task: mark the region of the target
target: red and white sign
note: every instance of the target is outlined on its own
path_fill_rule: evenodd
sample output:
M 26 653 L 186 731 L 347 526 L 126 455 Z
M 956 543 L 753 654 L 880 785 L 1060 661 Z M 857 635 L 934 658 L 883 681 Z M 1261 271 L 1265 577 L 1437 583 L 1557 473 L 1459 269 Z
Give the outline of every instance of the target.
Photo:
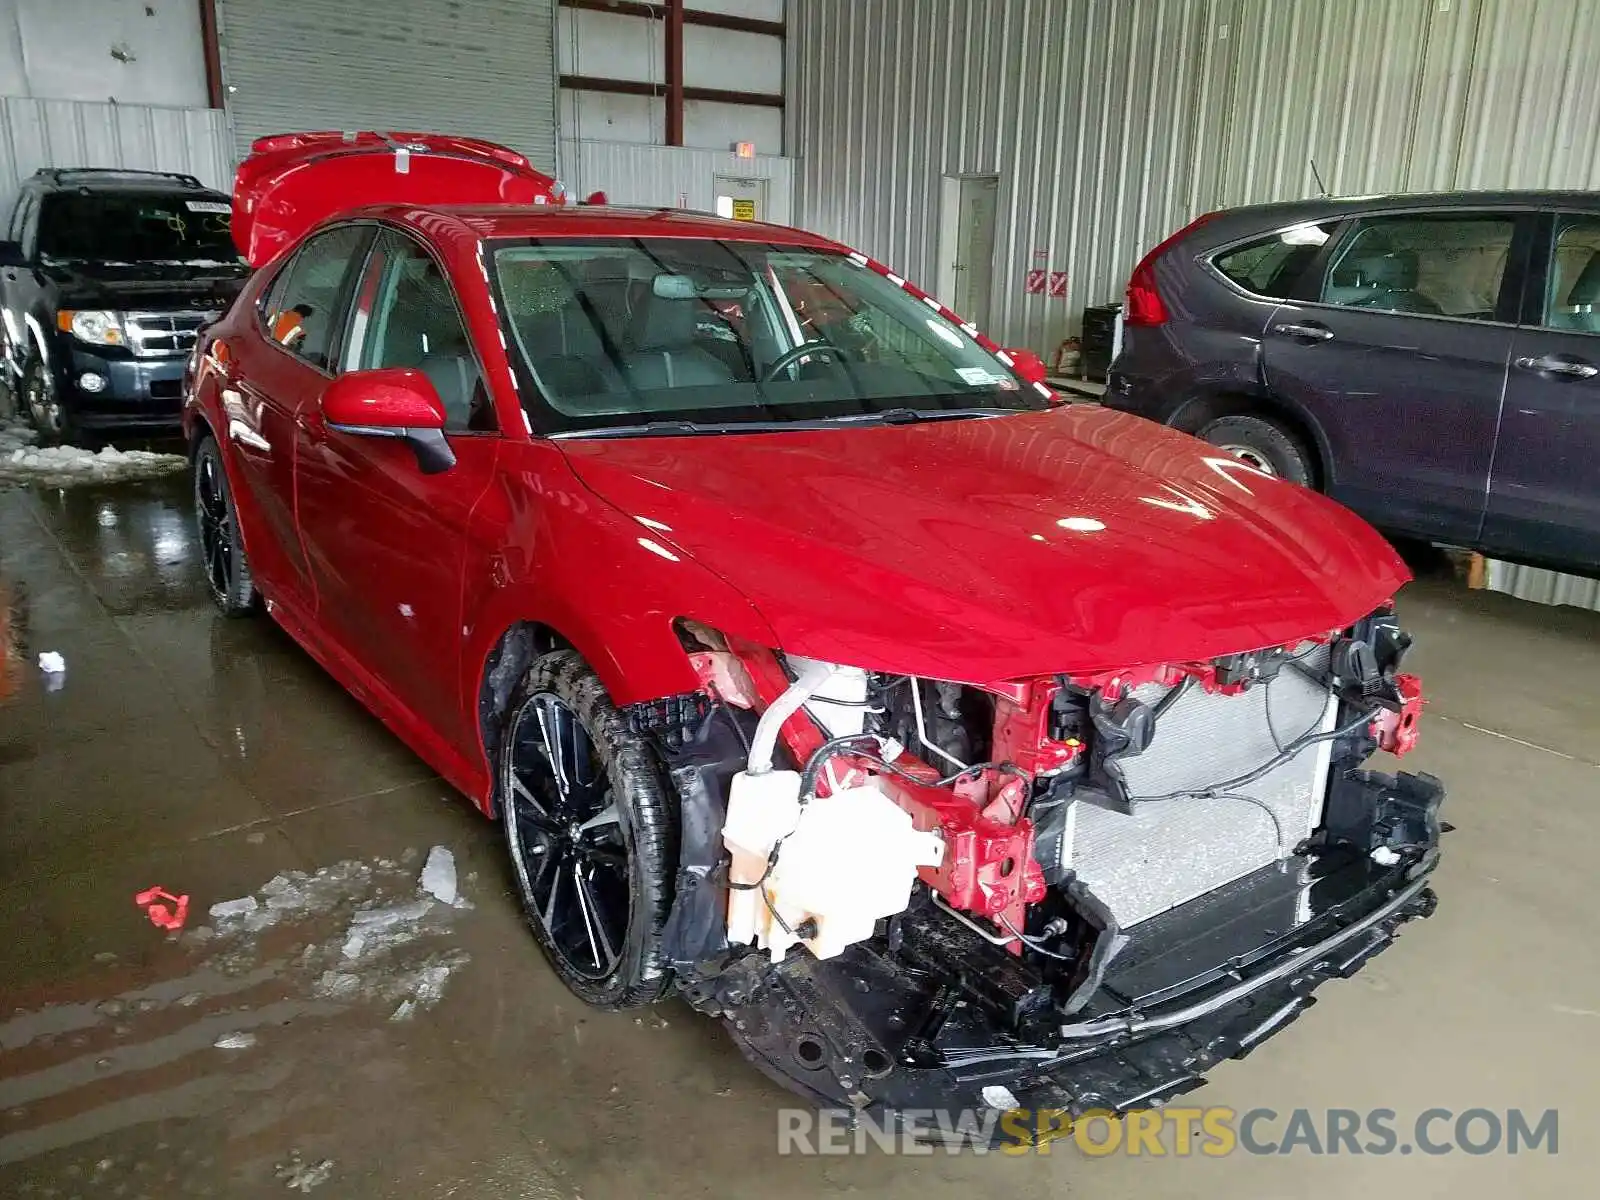
M 1064 299 L 1067 294 L 1067 273 L 1063 271 L 1051 271 L 1049 275 L 1048 290 L 1049 297 Z
M 1031 269 L 1026 273 L 1025 286 L 1025 293 L 1031 295 L 1041 295 L 1045 291 L 1047 272 L 1041 269 Z

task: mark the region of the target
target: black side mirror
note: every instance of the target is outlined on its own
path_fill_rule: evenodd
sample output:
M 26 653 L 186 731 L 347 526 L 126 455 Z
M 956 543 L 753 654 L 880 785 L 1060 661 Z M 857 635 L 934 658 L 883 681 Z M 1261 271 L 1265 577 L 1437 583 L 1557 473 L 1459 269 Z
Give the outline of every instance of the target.
M 11 241 L 0 241 L 0 268 L 22 267 L 28 264 L 19 243 Z

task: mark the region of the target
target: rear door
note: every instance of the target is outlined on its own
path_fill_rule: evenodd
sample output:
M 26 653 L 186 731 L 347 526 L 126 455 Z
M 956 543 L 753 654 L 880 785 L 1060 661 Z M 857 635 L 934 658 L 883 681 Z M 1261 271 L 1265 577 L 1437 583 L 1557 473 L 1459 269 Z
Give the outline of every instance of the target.
M 403 704 L 458 750 L 466 754 L 474 736 L 461 702 L 462 572 L 473 547 L 472 511 L 491 482 L 500 440 L 483 372 L 448 275 L 426 246 L 405 233 L 386 227 L 379 234 L 357 284 L 338 368 L 343 371 L 409 366 L 425 373 L 438 390 L 447 414 L 445 432 L 457 462 L 443 473 L 422 474 L 412 449 L 400 440 L 358 436 L 329 428 L 315 403 L 299 412 L 296 481 L 299 518 L 310 571 L 318 595 L 320 624 Z M 489 549 L 477 546 L 473 561 L 484 561 Z
M 1264 371 L 1269 388 L 1310 414 L 1322 428 L 1332 452 L 1328 492 L 1381 526 L 1420 536 L 1472 543 L 1480 531 L 1534 215 L 1503 211 L 1437 211 L 1364 216 L 1349 221 L 1303 284 L 1298 299 L 1278 307 L 1264 331 Z
M 1524 326 L 1516 333 L 1499 444 L 1493 467 L 1482 545 L 1510 556 L 1543 560 L 1590 570 L 1600 569 L 1600 214 L 1557 213 L 1544 217 L 1537 236 Z
M 297 422 L 303 410 L 317 411 L 322 392 L 332 377 L 333 354 L 350 279 L 374 231 L 370 224 L 335 226 L 308 239 L 267 288 L 256 313 L 257 333 L 229 344 L 235 356 L 228 390 L 223 397 L 228 423 L 225 433 L 237 471 L 236 484 L 243 483 L 264 528 L 249 544 L 253 567 L 279 601 L 288 601 L 307 614 L 316 603 L 298 528 L 293 464 Z

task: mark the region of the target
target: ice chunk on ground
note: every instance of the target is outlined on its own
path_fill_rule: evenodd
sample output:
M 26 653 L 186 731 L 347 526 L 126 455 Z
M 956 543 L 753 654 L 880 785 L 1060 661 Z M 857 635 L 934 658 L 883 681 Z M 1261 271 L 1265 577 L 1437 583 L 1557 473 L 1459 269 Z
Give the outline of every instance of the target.
M 38 661 L 40 670 L 47 674 L 58 674 L 65 671 L 66 665 L 64 657 L 61 653 L 54 651 L 44 651 L 39 654 Z
M 402 1022 L 410 1019 L 414 1013 L 417 1003 L 412 999 L 407 999 L 401 1003 L 391 1015 L 390 1020 L 394 1022 Z
M 405 904 L 394 905 L 383 908 L 358 911 L 352 917 L 352 929 L 359 925 L 374 931 L 386 931 L 397 925 L 415 922 L 426 916 L 433 906 L 432 899 L 424 898 Z
M 208 911 L 212 920 L 220 924 L 253 912 L 258 908 L 258 902 L 254 896 L 245 896 L 237 899 L 215 903 Z
M 422 871 L 419 882 L 420 890 L 431 895 L 443 904 L 454 905 L 458 897 L 456 868 L 453 854 L 448 848 L 437 845 L 430 850 Z
M 252 1048 L 256 1043 L 256 1035 L 248 1030 L 220 1035 L 213 1044 L 215 1048 L 226 1050 L 242 1050 Z

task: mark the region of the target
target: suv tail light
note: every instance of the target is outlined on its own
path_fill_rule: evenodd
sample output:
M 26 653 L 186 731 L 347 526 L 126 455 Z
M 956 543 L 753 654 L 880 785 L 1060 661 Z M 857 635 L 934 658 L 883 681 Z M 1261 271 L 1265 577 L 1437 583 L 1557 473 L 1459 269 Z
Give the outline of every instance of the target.
M 1155 282 L 1154 263 L 1172 246 L 1218 214 L 1210 211 L 1202 215 L 1160 243 L 1140 260 L 1129 279 L 1124 316 L 1124 325 L 1141 326 L 1154 326 L 1166 323 L 1169 314 Z

